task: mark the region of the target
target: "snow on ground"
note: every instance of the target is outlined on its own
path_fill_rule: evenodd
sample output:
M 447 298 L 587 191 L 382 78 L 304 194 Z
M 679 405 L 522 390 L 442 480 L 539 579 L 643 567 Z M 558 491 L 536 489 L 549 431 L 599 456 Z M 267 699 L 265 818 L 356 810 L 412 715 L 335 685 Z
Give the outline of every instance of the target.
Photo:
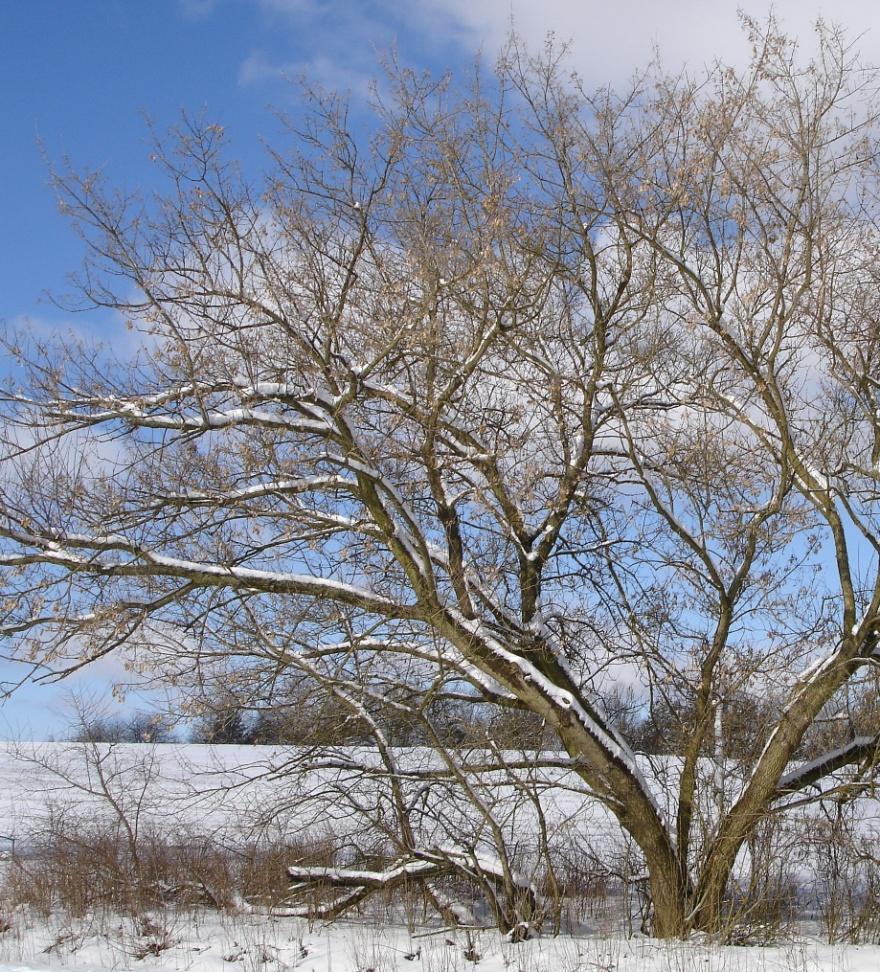
M 310 927 L 301 920 L 248 916 L 191 916 L 143 936 L 130 920 L 106 920 L 77 929 L 40 925 L 14 928 L 0 937 L 0 969 L 15 972 L 135 970 L 139 972 L 259 972 L 432 972 L 876 972 L 880 967 L 880 946 L 831 946 L 812 941 L 800 941 L 772 947 L 730 947 L 695 942 L 665 943 L 643 938 L 545 938 L 515 945 L 504 942 L 495 933 L 481 932 L 469 939 L 465 933 L 410 933 L 402 927 L 361 924 Z M 168 946 L 155 955 L 144 952 L 154 940 Z
M 0 969 L 22 972 L 124 970 L 147 972 L 368 972 L 610 972 L 880 972 L 880 946 L 828 946 L 810 938 L 768 947 L 732 947 L 695 943 L 662 943 L 648 939 L 615 937 L 614 929 L 606 929 L 594 937 L 553 936 L 517 945 L 503 942 L 495 933 L 438 932 L 427 929 L 411 934 L 403 927 L 369 921 L 326 927 L 296 919 L 254 914 L 222 914 L 194 909 L 162 912 L 149 921 L 104 913 L 70 921 L 39 919 L 20 909 L 0 913 L 0 929 L 7 921 L 10 929 L 0 932 Z M 121 779 L 136 778 L 145 768 L 150 776 L 149 796 L 141 806 L 145 816 L 159 826 L 190 824 L 202 834 L 230 834 L 242 831 L 242 821 L 255 820 L 263 809 L 304 785 L 266 771 L 290 756 L 290 751 L 268 747 L 198 746 L 120 746 L 114 748 Z M 74 804 L 92 818 L 106 802 L 79 788 L 87 763 L 75 745 L 61 744 L 0 744 L 0 836 L 15 837 L 17 849 L 25 844 L 53 803 Z M 593 827 L 611 843 L 620 835 L 606 815 L 581 793 L 566 792 L 558 812 L 577 828 Z M 289 834 L 321 822 L 292 800 L 290 812 L 278 825 Z M 862 800 L 860 818 L 867 832 L 878 833 L 878 801 Z M 653 773 L 658 795 L 663 798 L 662 772 Z

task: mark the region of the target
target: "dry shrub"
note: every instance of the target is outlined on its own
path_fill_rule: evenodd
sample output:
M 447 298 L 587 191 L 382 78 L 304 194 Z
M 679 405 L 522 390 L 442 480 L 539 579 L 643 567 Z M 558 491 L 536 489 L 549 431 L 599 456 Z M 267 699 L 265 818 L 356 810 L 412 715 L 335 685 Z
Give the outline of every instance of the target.
M 880 940 L 880 857 L 877 853 L 877 834 L 873 827 L 867 826 L 854 805 L 843 802 L 821 807 L 821 816 L 813 821 L 810 831 L 810 843 L 817 865 L 813 881 L 813 897 L 820 927 L 829 942 L 876 943 Z
M 607 870 L 591 855 L 569 852 L 564 855 L 556 870 L 560 903 L 560 916 L 562 928 L 567 931 L 573 931 L 595 922 L 606 923 L 610 916 L 610 899 L 613 883 Z
M 248 900 L 269 904 L 278 904 L 288 896 L 290 880 L 287 874 L 287 867 L 296 864 L 311 866 L 332 866 L 337 858 L 333 841 L 328 837 L 309 840 L 250 844 L 237 853 L 237 862 L 241 893 Z
M 140 835 L 133 855 L 130 841 L 110 823 L 93 823 L 89 826 L 60 814 L 16 852 L 3 876 L 0 899 L 13 905 L 23 904 L 44 917 L 58 912 L 76 918 L 102 911 L 136 917 L 171 906 L 236 911 L 245 902 L 270 907 L 284 902 L 291 884 L 285 870 L 290 863 L 331 864 L 335 855 L 329 840 L 266 843 L 260 842 L 230 845 L 185 833 L 170 836 L 152 831 Z
M 368 869 L 385 869 L 394 853 L 380 844 L 355 850 L 331 836 L 294 840 L 278 837 L 228 843 L 186 832 L 141 831 L 133 855 L 131 842 L 112 820 L 92 821 L 88 827 L 70 813 L 56 812 L 6 861 L 0 885 L 0 918 L 22 903 L 41 917 L 123 915 L 135 921 L 173 909 L 207 909 L 234 912 L 246 904 L 269 909 L 287 903 L 291 892 L 287 868 L 293 864 L 329 867 L 337 864 Z M 790 934 L 798 923 L 814 917 L 830 941 L 874 942 L 880 938 L 880 864 L 870 835 L 863 833 L 856 815 L 839 813 L 824 821 L 812 818 L 809 827 L 786 828 L 767 820 L 754 834 L 743 879 L 732 883 L 725 901 L 723 934 L 729 942 L 776 942 Z M 546 925 L 563 932 L 634 930 L 651 916 L 639 903 L 639 861 L 621 853 L 611 862 L 584 843 L 569 841 L 552 848 L 552 867 L 522 851 L 513 862 L 524 874 L 533 868 L 535 884 L 546 907 Z M 433 911 L 425 888 L 418 882 L 377 897 L 360 911 L 362 915 L 395 912 L 411 928 L 428 921 Z M 471 885 L 449 876 L 438 882 L 437 890 L 470 909 L 478 921 L 492 921 Z M 331 887 L 314 886 L 311 903 L 317 906 L 333 893 Z M 144 947 L 159 948 L 168 937 L 153 935 Z M 808 864 L 817 868 L 811 885 L 805 873 Z

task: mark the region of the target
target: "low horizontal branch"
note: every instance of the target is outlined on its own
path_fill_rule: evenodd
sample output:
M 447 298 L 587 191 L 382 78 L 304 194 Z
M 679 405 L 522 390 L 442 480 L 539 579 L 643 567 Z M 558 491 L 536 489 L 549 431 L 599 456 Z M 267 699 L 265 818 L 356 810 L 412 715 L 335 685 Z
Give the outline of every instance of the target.
M 776 799 L 818 783 L 840 769 L 865 760 L 876 759 L 880 752 L 880 734 L 857 737 L 845 745 L 815 758 L 783 776 L 777 786 Z

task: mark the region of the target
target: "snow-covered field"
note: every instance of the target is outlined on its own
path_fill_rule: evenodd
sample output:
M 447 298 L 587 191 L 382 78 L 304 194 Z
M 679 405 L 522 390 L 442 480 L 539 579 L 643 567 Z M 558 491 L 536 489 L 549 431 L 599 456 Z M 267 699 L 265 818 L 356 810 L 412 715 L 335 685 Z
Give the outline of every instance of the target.
M 515 944 L 503 943 L 495 933 L 482 932 L 469 939 L 463 933 L 410 934 L 402 927 L 350 924 L 310 928 L 304 921 L 236 916 L 224 919 L 204 917 L 177 921 L 144 936 L 130 919 L 107 923 L 103 928 L 40 927 L 12 931 L 0 936 L 0 969 L 22 972 L 68 969 L 83 972 L 114 969 L 144 972 L 284 972 L 295 969 L 304 972 L 486 972 L 876 972 L 880 965 L 880 946 L 830 946 L 806 939 L 772 947 L 734 947 L 696 942 L 666 943 L 645 939 L 556 937 Z M 148 951 L 152 941 L 163 946 L 157 955 Z
M 317 837 L 345 832 L 352 827 L 351 810 L 338 796 L 356 786 L 357 773 L 336 769 L 297 775 L 288 771 L 296 751 L 280 747 L 173 744 L 146 746 L 137 744 L 91 745 L 68 743 L 0 743 L 0 835 L 13 838 L 20 848 L 58 807 L 89 821 L 111 817 L 114 812 L 107 799 L 108 794 L 139 817 L 141 829 L 185 831 L 215 837 L 229 844 L 261 834 Z M 567 785 L 544 796 L 547 812 L 558 824 L 607 846 L 619 838 L 620 830 L 610 814 L 587 796 L 572 774 L 559 773 Z M 411 750 L 404 755 L 411 767 L 437 759 L 429 750 Z M 515 826 L 522 835 L 532 831 L 528 811 L 520 808 Z M 350 750 L 361 764 L 375 758 L 374 750 Z M 512 795 L 509 787 L 501 791 L 506 799 Z
M 423 924 L 408 933 L 399 915 L 327 926 L 275 915 L 172 906 L 150 916 L 123 917 L 106 909 L 77 918 L 54 916 L 47 918 L 7 901 L 0 903 L 0 958 L 0 970 L 154 970 L 302 972 L 406 972 L 453 972 L 475 968 L 492 972 L 764 972 L 791 970 L 818 972 L 877 972 L 880 968 L 880 946 L 827 945 L 812 937 L 766 947 L 724 947 L 710 942 L 666 943 L 619 935 L 618 926 L 595 927 L 590 937 L 563 935 L 510 945 L 493 932 L 442 932 Z M 327 796 L 326 778 L 292 780 L 278 771 L 292 753 L 267 747 L 123 745 L 91 751 L 68 743 L 34 744 L 0 744 L 0 838 L 0 858 L 13 847 L 26 859 L 28 844 L 60 806 L 72 811 L 76 820 L 92 822 L 111 812 L 106 792 L 113 793 L 126 813 L 136 808 L 142 826 L 166 832 L 214 835 L 228 846 L 248 837 L 270 808 L 287 803 L 272 825 L 278 834 L 328 833 L 350 824 Z M 609 817 L 580 792 L 566 791 L 555 810 L 565 826 L 587 831 L 611 850 L 621 838 Z M 878 832 L 878 801 L 865 799 L 860 806 L 860 824 L 867 835 Z M 311 786 L 324 800 L 301 801 Z M 662 773 L 655 773 L 658 797 L 663 798 Z M 96 773 L 102 754 L 109 756 Z
M 91 818 L 108 813 L 107 793 L 120 794 L 130 802 L 136 793 L 142 822 L 158 829 L 189 826 L 206 835 L 236 829 L 285 796 L 285 781 L 272 775 L 272 768 L 284 762 L 284 752 L 270 747 L 116 744 L 112 748 L 101 744 L 0 742 L 0 832 L 21 842 L 53 809 L 63 805 Z M 96 772 L 96 756 L 106 758 L 100 776 Z

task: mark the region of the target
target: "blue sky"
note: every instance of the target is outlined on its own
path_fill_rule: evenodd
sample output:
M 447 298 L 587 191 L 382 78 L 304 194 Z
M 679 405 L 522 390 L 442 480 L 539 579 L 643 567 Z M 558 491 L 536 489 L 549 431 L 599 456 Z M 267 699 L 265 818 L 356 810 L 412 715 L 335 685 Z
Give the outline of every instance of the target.
M 693 67 L 717 55 L 738 61 L 746 52 L 736 21 L 737 0 L 670 0 L 624 0 L 614 5 L 586 0 L 252 0 L 10 0 L 0 4 L 0 115 L 3 124 L 0 151 L 0 317 L 8 320 L 30 314 L 57 323 L 59 312 L 39 298 L 45 289 L 59 294 L 80 256 L 78 242 L 57 212 L 49 186 L 46 160 L 68 155 L 78 167 L 102 167 L 113 181 L 130 186 L 149 185 L 152 173 L 143 114 L 149 115 L 160 130 L 173 123 L 181 109 L 203 110 L 226 127 L 235 153 L 254 172 L 261 164 L 260 136 L 271 135 L 275 123 L 267 106 L 294 107 L 294 91 L 284 79 L 304 74 L 332 88 L 350 89 L 357 99 L 377 72 L 378 55 L 395 43 L 406 62 L 435 69 L 463 67 L 480 48 L 491 58 L 512 22 L 528 39 L 538 43 L 549 30 L 572 40 L 576 66 L 594 83 L 619 82 L 647 58 L 656 42 L 670 63 L 688 61 Z M 862 35 L 861 47 L 880 61 L 880 17 L 866 0 L 840 0 L 824 9 Z M 809 44 L 810 22 L 824 8 L 815 0 L 783 0 L 774 4 L 785 25 Z M 769 4 L 744 0 L 746 9 L 761 17 Z
M 182 110 L 203 111 L 226 128 L 232 150 L 247 171 L 257 175 L 263 163 L 261 137 L 271 137 L 276 125 L 270 104 L 296 113 L 295 89 L 285 80 L 303 75 L 330 88 L 348 90 L 361 106 L 381 53 L 395 44 L 404 62 L 434 70 L 463 69 L 480 49 L 491 59 L 512 23 L 530 42 L 539 43 L 550 29 L 573 42 L 573 62 L 590 83 L 622 82 L 660 46 L 669 65 L 686 62 L 696 68 L 716 56 L 740 62 L 747 52 L 735 18 L 738 5 L 761 18 L 768 2 L 687 0 L 624 0 L 612 5 L 594 0 L 201 0 L 7 0 L 0 4 L 0 320 L 43 328 L 90 330 L 114 339 L 113 320 L 70 318 L 43 297 L 44 291 L 64 295 L 66 274 L 78 268 L 81 244 L 57 211 L 48 182 L 48 161 L 68 156 L 77 168 L 102 168 L 112 183 L 148 190 L 154 177 L 145 113 L 160 131 L 173 124 Z M 880 63 L 880 14 L 867 0 L 839 0 L 833 6 L 810 0 L 780 0 L 774 6 L 785 27 L 810 44 L 812 20 L 823 12 L 849 26 L 869 60 Z M 0 736 L 14 732 L 44 736 L 62 729 L 58 689 L 30 689 L 15 696 L 0 712 Z M 110 664 L 79 681 L 101 691 L 122 672 Z
M 0 93 L 4 143 L 0 158 L 3 259 L 0 263 L 0 314 L 7 319 L 30 313 L 57 319 L 57 310 L 39 301 L 42 290 L 62 291 L 66 275 L 80 259 L 78 242 L 55 209 L 44 154 L 54 161 L 67 154 L 77 167 L 102 167 L 113 181 L 143 187 L 153 178 L 144 113 L 150 116 L 160 130 L 173 123 L 181 110 L 205 111 L 229 130 L 234 151 L 251 170 L 262 164 L 260 137 L 271 134 L 274 124 L 267 104 L 289 106 L 294 94 L 284 79 L 304 73 L 357 92 L 376 68 L 376 52 L 396 41 L 421 61 L 449 64 L 456 57 L 455 45 L 420 41 L 390 4 L 184 0 L 75 0 L 31 0 L 0 4 L 0 32 L 4 50 L 0 62 Z

